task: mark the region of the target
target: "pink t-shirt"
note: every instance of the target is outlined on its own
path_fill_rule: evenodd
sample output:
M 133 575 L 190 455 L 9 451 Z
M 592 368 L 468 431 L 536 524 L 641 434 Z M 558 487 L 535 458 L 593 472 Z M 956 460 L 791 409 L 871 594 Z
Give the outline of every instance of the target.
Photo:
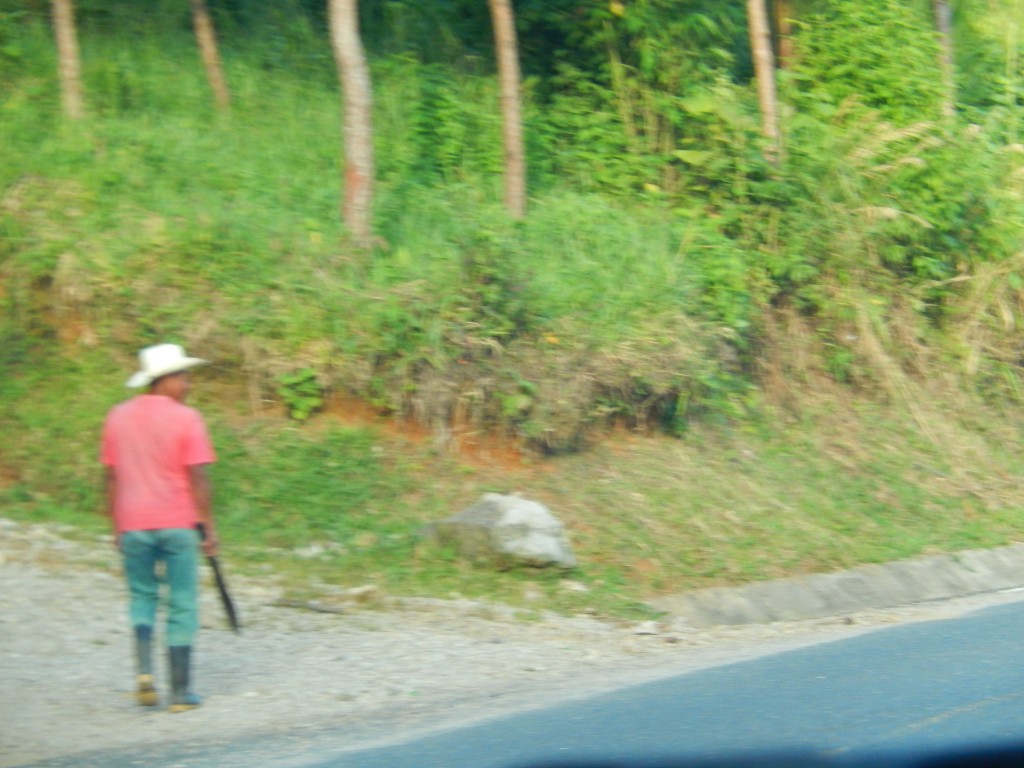
M 118 532 L 167 528 L 193 528 L 199 519 L 189 480 L 189 466 L 213 463 L 215 456 L 203 419 L 197 411 L 163 395 L 142 394 L 117 405 L 108 413 L 103 430 L 100 461 L 114 470 L 117 481 L 117 493 L 114 503 L 115 524 Z

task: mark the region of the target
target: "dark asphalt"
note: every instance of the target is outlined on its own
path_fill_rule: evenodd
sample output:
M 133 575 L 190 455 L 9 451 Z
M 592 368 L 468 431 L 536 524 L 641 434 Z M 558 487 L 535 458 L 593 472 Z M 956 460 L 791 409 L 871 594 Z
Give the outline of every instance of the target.
M 454 767 L 509 768 L 561 761 L 566 764 L 681 764 L 708 756 L 796 754 L 848 763 L 881 764 L 881 757 L 1024 744 L 1024 603 L 1013 603 L 951 620 L 900 626 L 845 640 L 668 679 L 602 695 L 591 700 L 528 713 L 395 746 L 337 756 L 309 764 L 310 768 L 450 768 Z

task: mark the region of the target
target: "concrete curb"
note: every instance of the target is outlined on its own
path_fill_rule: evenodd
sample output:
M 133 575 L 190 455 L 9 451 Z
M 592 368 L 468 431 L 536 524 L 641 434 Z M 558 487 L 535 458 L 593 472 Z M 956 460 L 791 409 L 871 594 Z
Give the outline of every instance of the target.
M 654 608 L 683 619 L 696 628 L 827 617 L 857 611 L 887 608 L 933 600 L 967 596 L 1024 586 L 1024 543 L 990 550 L 970 550 L 950 555 L 931 556 L 878 565 L 868 565 L 841 572 L 803 576 L 730 588 L 710 588 L 657 599 L 650 603 Z

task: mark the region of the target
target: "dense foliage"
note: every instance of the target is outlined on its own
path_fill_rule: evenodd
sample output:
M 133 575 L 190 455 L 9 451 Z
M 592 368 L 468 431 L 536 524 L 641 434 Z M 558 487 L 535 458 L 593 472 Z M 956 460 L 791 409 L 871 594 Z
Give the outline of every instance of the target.
M 4 0 L 0 3 L 0 134 L 8 150 L 0 161 L 3 359 L 13 365 L 57 340 L 67 351 L 91 346 L 123 359 L 142 342 L 170 338 L 202 346 L 248 384 L 256 399 L 277 397 L 305 421 L 330 392 L 343 391 L 446 431 L 456 424 L 505 430 L 549 451 L 577 447 L 591 426 L 616 418 L 680 431 L 698 413 L 739 415 L 777 349 L 779 320 L 804 329 L 802 362 L 781 361 L 791 377 L 822 373 L 840 382 L 890 390 L 894 378 L 922 374 L 933 361 L 967 374 L 989 394 L 1013 394 L 1017 373 L 1018 260 L 1022 218 L 1017 118 L 1020 72 L 1015 4 L 964 0 L 956 4 L 957 117 L 943 118 L 938 42 L 929 2 L 826 0 L 791 2 L 793 56 L 779 74 L 786 154 L 776 165 L 763 152 L 743 2 L 522 0 L 516 4 L 523 69 L 531 212 L 522 224 L 507 220 L 497 199 L 503 160 L 487 3 L 464 1 L 362 3 L 362 32 L 372 60 L 379 191 L 374 219 L 379 244 L 369 255 L 352 246 L 337 220 L 340 154 L 337 88 L 322 2 L 211 0 L 234 103 L 230 117 L 215 114 L 194 48 L 187 3 L 174 0 L 78 0 L 77 7 L 89 117 L 81 126 L 61 122 L 47 2 Z

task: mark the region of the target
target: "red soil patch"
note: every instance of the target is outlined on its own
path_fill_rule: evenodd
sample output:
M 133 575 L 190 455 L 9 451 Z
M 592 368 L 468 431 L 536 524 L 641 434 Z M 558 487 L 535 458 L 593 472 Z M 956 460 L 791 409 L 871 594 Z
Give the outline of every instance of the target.
M 523 448 L 520 440 L 484 432 L 465 426 L 453 426 L 443 445 L 432 429 L 414 421 L 397 417 L 358 399 L 335 396 L 325 405 L 324 414 L 347 426 L 375 428 L 390 438 L 407 441 L 417 446 L 435 444 L 471 466 L 512 470 L 532 468 L 529 455 Z

